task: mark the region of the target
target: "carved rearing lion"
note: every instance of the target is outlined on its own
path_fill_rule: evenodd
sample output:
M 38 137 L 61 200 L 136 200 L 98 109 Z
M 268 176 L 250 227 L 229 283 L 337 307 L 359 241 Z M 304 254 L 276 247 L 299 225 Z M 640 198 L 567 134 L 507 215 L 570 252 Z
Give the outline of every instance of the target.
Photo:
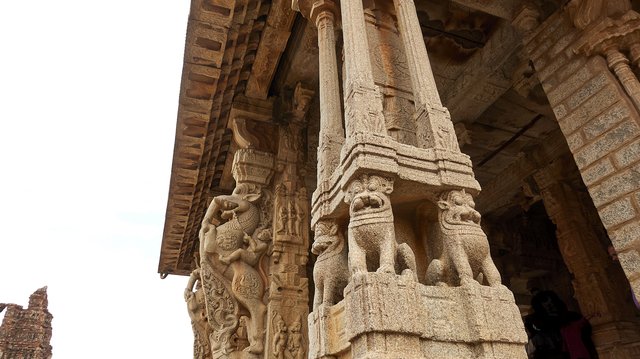
M 461 285 L 469 285 L 474 283 L 474 278 L 483 278 L 491 286 L 501 285 L 500 275 L 490 255 L 488 239 L 480 226 L 480 214 L 474 209 L 475 205 L 472 196 L 463 190 L 452 190 L 441 194 L 438 204 L 439 211 L 438 218 L 440 229 L 440 246 L 442 250 L 438 258 L 432 260 L 427 270 L 427 284 L 446 285 L 454 286 L 457 279 Z

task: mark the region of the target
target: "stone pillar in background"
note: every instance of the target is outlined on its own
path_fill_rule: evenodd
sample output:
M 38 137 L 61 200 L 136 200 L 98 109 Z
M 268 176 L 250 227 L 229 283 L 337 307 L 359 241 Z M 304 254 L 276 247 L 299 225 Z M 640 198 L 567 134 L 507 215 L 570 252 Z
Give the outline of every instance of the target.
M 319 168 L 319 185 L 313 195 L 311 224 L 316 236 L 311 250 L 319 255 L 314 270 L 315 289 L 314 310 L 309 316 L 309 358 L 501 358 L 525 358 L 526 335 L 512 293 L 501 284 L 500 276 L 490 256 L 487 237 L 480 227 L 480 215 L 474 208 L 473 197 L 480 189 L 474 178 L 469 157 L 460 152 L 447 109 L 442 106 L 434 81 L 413 1 L 399 0 L 393 3 L 378 1 L 367 3 L 386 19 L 398 17 L 400 37 L 374 32 L 382 30 L 372 24 L 377 21 L 370 8 L 365 11 L 362 0 L 342 0 L 340 4 L 344 47 L 344 98 L 346 137 L 340 153 L 340 165 L 327 176 L 325 168 Z M 386 110 L 395 102 L 382 102 L 380 86 L 399 83 L 400 69 L 392 66 L 384 71 L 389 82 L 381 85 L 374 81 L 371 60 L 390 55 L 377 52 L 403 48 L 396 55 L 403 58 L 406 53 L 415 111 Z M 419 139 L 418 146 L 400 142 L 387 134 L 390 120 L 385 113 L 415 118 Z M 335 17 L 315 15 L 328 10 L 326 1 L 298 0 L 293 4 L 305 17 L 314 19 L 319 28 L 319 45 L 324 46 L 326 36 L 321 27 Z M 388 42 L 371 48 L 369 40 L 382 38 Z M 320 77 L 321 88 L 334 80 Z M 321 102 L 334 99 L 321 96 L 320 108 L 330 105 Z M 327 65 L 321 52 L 320 69 Z M 320 76 L 329 76 L 330 72 L 321 72 Z
M 620 262 L 635 293 L 640 293 L 640 174 L 640 115 L 636 106 L 638 102 L 633 78 L 626 68 L 626 60 L 618 52 L 636 54 L 640 25 L 638 14 L 632 11 L 628 1 L 605 1 L 573 0 L 567 7 L 568 14 L 557 11 L 524 38 L 525 52 L 532 62 L 584 181 L 613 244 L 619 254 Z
M 52 331 L 51 322 L 53 317 L 48 310 L 47 286 L 37 290 L 30 296 L 28 308 L 24 309 L 21 306 L 13 304 L 0 304 L 0 313 L 4 308 L 6 311 L 2 324 L 0 327 L 0 358 L 19 358 L 50 359 L 52 356 L 52 348 L 49 343 L 52 335 Z
M 640 350 L 640 328 L 635 317 L 630 294 L 618 279 L 624 278 L 624 274 L 606 270 L 615 264 L 609 257 L 604 246 L 599 240 L 596 233 L 590 225 L 585 213 L 588 209 L 583 207 L 578 191 L 567 183 L 567 170 L 573 167 L 560 159 L 536 172 L 534 176 L 547 212 L 556 227 L 556 235 L 561 253 L 568 269 L 573 276 L 572 284 L 575 291 L 575 298 L 579 303 L 582 314 L 588 318 L 593 328 L 593 339 L 601 358 L 636 358 Z

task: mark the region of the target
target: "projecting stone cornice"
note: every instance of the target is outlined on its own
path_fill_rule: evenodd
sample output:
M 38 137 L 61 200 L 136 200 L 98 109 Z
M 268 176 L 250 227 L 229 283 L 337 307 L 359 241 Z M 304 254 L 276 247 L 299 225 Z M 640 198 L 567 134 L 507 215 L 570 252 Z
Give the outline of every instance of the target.
M 231 135 L 227 125 L 233 100 L 236 94 L 244 91 L 265 22 L 263 18 L 269 7 L 259 0 L 193 0 L 188 22 L 173 160 L 167 209 L 158 272 L 165 274 L 177 274 L 188 275 L 191 269 L 199 224 L 209 200 L 211 188 L 217 187 L 222 177 L 231 140 Z

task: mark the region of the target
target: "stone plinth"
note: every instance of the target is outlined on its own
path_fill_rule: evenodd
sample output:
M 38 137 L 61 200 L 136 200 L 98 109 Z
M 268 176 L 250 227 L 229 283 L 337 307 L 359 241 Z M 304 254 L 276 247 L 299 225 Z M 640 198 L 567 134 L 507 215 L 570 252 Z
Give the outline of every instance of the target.
M 512 293 L 505 287 L 492 287 L 477 285 L 454 287 L 426 286 L 416 282 L 409 276 L 398 276 L 389 274 L 367 273 L 354 277 L 345 290 L 345 299 L 334 306 L 328 307 L 321 306 L 309 316 L 311 342 L 318 345 L 310 348 L 310 358 L 324 358 L 332 356 L 339 358 L 436 358 L 440 359 L 491 358 L 517 359 L 526 357 L 523 345 L 527 340 L 518 308 L 515 304 Z
M 478 182 L 474 179 L 470 157 L 460 152 L 434 148 L 424 149 L 400 143 L 390 137 L 362 131 L 347 139 L 342 148 L 340 165 L 328 180 L 319 183 L 312 197 L 312 226 L 321 218 L 347 215 L 348 206 L 344 203 L 344 195 L 350 182 L 362 173 L 375 173 L 396 179 L 393 204 L 398 204 L 407 201 L 433 200 L 438 193 L 449 188 L 463 188 L 472 193 L 477 193 L 480 189 Z

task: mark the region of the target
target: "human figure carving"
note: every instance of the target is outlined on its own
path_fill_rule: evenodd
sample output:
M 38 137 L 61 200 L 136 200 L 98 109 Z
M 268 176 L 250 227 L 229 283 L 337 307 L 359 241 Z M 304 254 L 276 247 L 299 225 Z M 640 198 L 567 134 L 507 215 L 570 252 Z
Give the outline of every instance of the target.
M 261 192 L 258 187 L 247 184 L 238 184 L 232 195 L 215 196 L 204 217 L 200 234 L 201 248 L 201 257 L 204 264 L 217 260 L 224 265 L 229 265 L 232 270 L 231 291 L 236 300 L 249 311 L 250 317 L 247 322 L 247 332 L 250 345 L 245 350 L 255 354 L 262 353 L 264 346 L 264 323 L 266 311 L 266 307 L 263 302 L 264 288 L 264 283 L 258 271 L 254 268 L 258 263 L 261 256 L 267 249 L 267 244 L 255 237 L 265 236 L 266 231 L 256 231 L 260 222 L 260 210 L 255 204 L 261 197 Z
M 345 200 L 350 206 L 350 218 L 348 235 L 349 251 L 349 267 L 352 275 L 367 272 L 367 262 L 378 260 L 380 264 L 376 272 L 396 273 L 396 258 L 398 247 L 395 237 L 394 220 L 389 194 L 393 191 L 393 180 L 381 176 L 364 174 L 350 184 Z M 403 251 L 410 250 L 407 246 L 403 246 Z
M 301 328 L 301 321 L 298 317 L 295 322 L 291 324 L 289 331 L 289 335 L 287 344 L 287 348 L 291 359 L 305 359 L 305 349 L 303 348 Z
M 336 223 L 330 220 L 324 220 L 318 222 L 315 226 L 315 239 L 311 251 L 318 256 L 314 268 L 313 273 L 315 288 L 313 309 L 314 311 L 322 304 L 329 306 L 336 304 L 342 297 L 343 291 L 347 284 L 349 279 L 348 258 L 347 246 L 344 237 L 340 232 Z
M 427 270 L 427 284 L 446 285 L 455 285 L 456 278 L 462 286 L 476 284 L 474 277 L 481 281 L 485 280 L 491 286 L 497 286 L 501 285 L 500 275 L 490 255 L 488 239 L 480 226 L 480 214 L 474 209 L 475 204 L 471 195 L 462 190 L 452 190 L 441 194 L 438 204 L 439 211 L 438 218 L 441 233 L 439 239 L 440 243 L 435 243 L 440 250 L 441 254 L 431 261 Z
M 211 352 L 209 342 L 209 338 L 210 330 L 208 324 L 205 302 L 204 293 L 201 286 L 200 269 L 196 268 L 191 274 L 186 288 L 184 292 L 184 298 L 187 304 L 188 311 L 194 333 L 194 358 L 199 359 L 206 359 L 211 358 Z
M 275 326 L 275 333 L 273 339 L 273 354 L 276 359 L 285 359 L 285 351 L 287 343 L 287 328 L 285 323 L 282 317 L 279 313 L 275 313 L 273 317 L 273 322 Z

